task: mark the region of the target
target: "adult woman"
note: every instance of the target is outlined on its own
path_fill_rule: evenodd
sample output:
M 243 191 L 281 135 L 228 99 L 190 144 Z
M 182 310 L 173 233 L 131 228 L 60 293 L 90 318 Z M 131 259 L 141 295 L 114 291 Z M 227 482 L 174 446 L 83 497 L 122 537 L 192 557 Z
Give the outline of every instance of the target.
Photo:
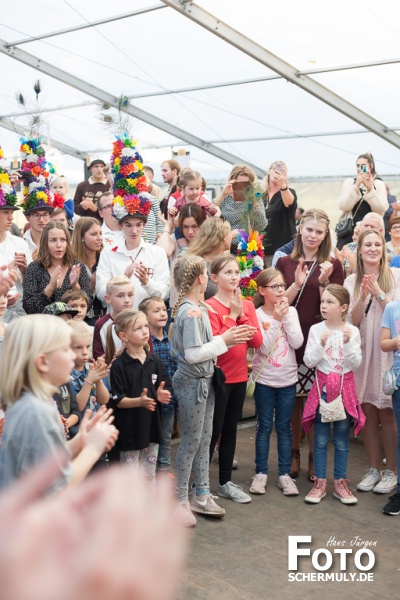
M 388 208 L 387 194 L 385 186 L 381 180 L 377 178 L 373 156 L 369 153 L 359 155 L 356 162 L 357 170 L 357 178 L 349 178 L 344 181 L 338 203 L 339 209 L 343 211 L 342 218 L 352 218 L 354 222 L 361 221 L 366 214 L 370 212 L 375 212 L 383 216 Z M 345 236 L 338 238 L 337 246 L 340 250 L 345 244 L 352 242 L 352 230 Z
M 387 250 L 389 250 L 392 255 L 396 255 L 400 254 L 400 217 L 396 217 L 389 221 L 389 225 L 388 232 L 390 236 L 390 241 L 386 242 L 386 246 Z
M 156 245 L 163 247 L 170 261 L 174 261 L 178 254 L 191 245 L 196 236 L 201 225 L 205 220 L 205 214 L 201 207 L 195 204 L 188 204 L 181 209 L 178 218 L 178 226 L 184 238 L 184 244 L 179 246 L 174 232 L 175 224 L 174 217 L 170 215 L 168 221 L 161 216 L 160 218 L 164 224 L 164 231 L 157 241 Z M 171 270 L 172 272 L 172 263 Z
M 369 229 L 362 232 L 358 240 L 357 251 L 357 271 L 346 279 L 345 286 L 349 291 L 351 299 L 349 314 L 353 324 L 359 327 L 361 336 L 363 360 L 362 364 L 355 373 L 357 390 L 366 418 L 366 423 L 363 430 L 363 439 L 370 467 L 357 488 L 362 491 L 373 491 L 381 493 L 389 493 L 397 487 L 396 468 L 396 425 L 392 407 L 392 397 L 384 395 L 382 391 L 382 379 L 384 371 L 391 367 L 392 359 L 388 353 L 382 352 L 380 347 L 381 333 L 381 322 L 384 308 L 389 302 L 400 298 L 400 271 L 395 268 L 389 268 L 383 235 L 377 230 Z M 382 460 L 381 437 L 383 442 L 386 460 L 386 469 L 380 473 Z
M 104 313 L 102 303 L 95 297 L 96 271 L 102 247 L 102 237 L 101 226 L 98 220 L 92 217 L 81 217 L 76 223 L 72 239 L 71 245 L 73 256 L 79 261 L 84 264 L 90 281 L 90 292 L 93 303 L 91 310 L 87 314 L 86 320 L 89 325 L 94 325 L 97 319 Z
M 205 259 L 207 269 L 209 276 L 207 286 L 205 292 L 205 301 L 215 295 L 217 291 L 217 285 L 210 279 L 211 267 L 211 261 L 218 256 L 224 253 L 227 253 L 231 245 L 232 239 L 232 232 L 230 224 L 227 220 L 220 218 L 206 219 L 201 226 L 199 231 L 195 239 L 186 253 L 200 256 Z
M 295 215 L 297 207 L 297 197 L 294 189 L 289 189 L 286 179 L 287 173 L 287 169 L 286 164 L 282 161 L 275 161 L 269 168 L 265 179 L 266 189 L 262 196 L 266 209 L 266 215 L 268 223 L 265 233 L 264 242 L 264 248 L 265 254 L 264 263 L 266 267 L 271 266 L 273 256 L 276 250 L 293 239 L 296 233 L 296 220 Z
M 325 211 L 312 209 L 305 212 L 301 220 L 292 254 L 279 259 L 276 266 L 283 274 L 288 286 L 286 293 L 290 304 L 294 305 L 297 309 L 305 343 L 296 352 L 296 357 L 299 368 L 299 379 L 295 407 L 292 420 L 292 466 L 291 475 L 297 478 L 300 468 L 301 413 L 303 399 L 310 389 L 313 381 L 313 369 L 309 369 L 304 365 L 303 357 L 310 327 L 320 321 L 320 298 L 325 287 L 330 283 L 343 284 L 344 278 L 342 266 L 339 260 L 331 258 L 330 254 L 332 246 L 329 228 L 329 218 Z M 309 475 L 313 476 L 313 436 L 309 434 Z
M 28 265 L 23 285 L 23 307 L 27 314 L 41 313 L 47 305 L 59 300 L 67 290 L 81 287 L 89 296 L 89 277 L 83 264 L 73 258 L 69 233 L 63 224 L 50 221 L 44 228 L 41 236 L 39 249 L 36 259 Z
M 256 174 L 247 165 L 234 165 L 229 176 L 228 181 L 221 193 L 214 200 L 214 204 L 220 206 L 222 215 L 228 220 L 231 226 L 232 230 L 241 229 L 245 229 L 248 233 L 250 228 L 261 233 L 265 230 L 267 223 L 264 204 L 261 197 L 255 196 L 255 186 L 257 182 Z M 254 192 L 251 196 L 251 207 L 249 211 L 249 203 L 245 201 L 246 191 L 235 191 L 235 183 L 248 183 L 248 188 L 247 193 Z M 236 248 L 237 242 L 234 238 L 233 247 Z

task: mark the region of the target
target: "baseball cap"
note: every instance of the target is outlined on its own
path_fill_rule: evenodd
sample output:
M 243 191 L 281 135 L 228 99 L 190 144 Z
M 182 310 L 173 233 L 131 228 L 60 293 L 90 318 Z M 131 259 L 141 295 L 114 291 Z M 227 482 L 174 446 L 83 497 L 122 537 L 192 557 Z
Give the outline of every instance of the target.
M 70 315 L 73 317 L 77 315 L 79 311 L 69 306 L 63 302 L 60 301 L 49 304 L 43 311 L 43 314 L 48 314 L 58 316 L 65 314 Z

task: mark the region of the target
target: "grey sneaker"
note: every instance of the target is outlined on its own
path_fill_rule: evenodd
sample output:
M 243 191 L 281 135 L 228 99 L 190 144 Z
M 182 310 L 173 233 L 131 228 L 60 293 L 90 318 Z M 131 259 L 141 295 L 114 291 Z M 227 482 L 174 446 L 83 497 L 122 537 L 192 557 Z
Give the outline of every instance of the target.
M 251 498 L 248 494 L 244 492 L 242 487 L 230 481 L 223 485 L 218 484 L 217 488 L 217 492 L 219 496 L 233 500 L 235 502 L 244 504 L 251 502 Z
M 267 478 L 267 474 L 259 473 L 258 473 L 252 478 L 252 483 L 249 490 L 251 494 L 265 494 L 266 490 Z
M 217 505 L 211 495 L 203 495 L 201 496 L 193 495 L 190 500 L 190 508 L 192 512 L 200 513 L 201 514 L 218 518 L 222 518 L 225 514 L 225 509 Z
M 379 473 L 376 469 L 371 467 L 362 478 L 361 482 L 357 485 L 357 489 L 361 491 L 372 491 L 378 482 L 380 481 L 381 477 Z
M 296 496 L 300 493 L 295 483 L 291 477 L 287 474 L 280 476 L 279 477 L 278 482 L 278 486 L 281 490 L 282 488 L 283 495 L 288 496 Z
M 379 493 L 383 494 L 390 493 L 397 490 L 397 477 L 393 471 L 389 470 L 382 470 L 381 473 L 381 480 L 374 486 L 373 490 L 375 493 Z

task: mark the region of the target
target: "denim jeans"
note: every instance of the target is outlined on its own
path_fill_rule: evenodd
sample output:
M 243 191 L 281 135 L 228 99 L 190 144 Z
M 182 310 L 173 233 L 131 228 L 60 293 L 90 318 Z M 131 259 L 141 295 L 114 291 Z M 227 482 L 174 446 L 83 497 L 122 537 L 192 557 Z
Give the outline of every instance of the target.
M 396 421 L 397 427 L 397 467 L 398 471 L 397 480 L 397 493 L 400 493 L 400 388 L 393 393 L 392 399 L 393 409 Z
M 346 413 L 347 417 L 343 420 L 333 422 L 333 442 L 335 450 L 334 455 L 334 479 L 346 478 L 348 457 L 349 441 L 349 433 L 352 417 Z M 317 478 L 326 479 L 327 454 L 327 449 L 331 434 L 331 423 L 322 423 L 318 406 L 314 426 L 314 462 L 315 474 Z M 326 395 L 322 394 L 322 398 L 326 399 Z
M 171 438 L 175 415 L 175 410 L 170 410 L 168 411 L 162 411 L 162 440 L 159 446 L 157 461 L 157 470 L 169 471 L 171 464 Z
M 275 427 L 277 435 L 278 459 L 278 472 L 279 476 L 289 474 L 290 470 L 292 441 L 291 426 L 291 419 L 295 402 L 296 394 L 296 384 L 280 388 L 275 388 L 262 384 L 256 383 L 254 395 L 257 413 L 256 446 L 256 473 L 268 474 L 268 461 L 270 440 L 270 436 L 273 429 L 274 419 L 275 412 Z

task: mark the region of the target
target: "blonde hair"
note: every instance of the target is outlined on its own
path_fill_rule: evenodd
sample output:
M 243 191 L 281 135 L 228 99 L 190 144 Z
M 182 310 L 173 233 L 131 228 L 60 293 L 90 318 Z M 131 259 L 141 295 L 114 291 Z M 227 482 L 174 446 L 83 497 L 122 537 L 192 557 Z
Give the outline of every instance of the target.
M 262 191 L 264 192 L 268 190 L 268 188 L 270 181 L 270 170 L 278 164 L 282 165 L 283 170 L 285 174 L 286 177 L 287 173 L 287 167 L 286 163 L 282 160 L 275 160 L 268 168 L 262 182 Z
M 92 339 L 92 329 L 83 321 L 68 320 L 67 324 L 72 330 L 71 334 L 72 338 L 80 338 L 88 336 Z
M 231 232 L 231 226 L 227 220 L 219 218 L 215 218 L 211 219 L 207 219 L 202 223 L 196 236 L 192 243 L 188 248 L 187 253 L 189 255 L 196 255 L 201 256 L 204 254 L 211 254 L 220 247 L 226 235 Z
M 55 176 L 52 180 L 50 184 L 50 189 L 52 190 L 55 185 L 58 184 L 62 183 L 64 186 L 66 196 L 69 192 L 69 185 L 67 179 L 63 176 Z
M 237 176 L 244 176 L 249 178 L 249 182 L 254 185 L 257 181 L 257 177 L 255 173 L 251 168 L 244 164 L 237 164 L 233 166 L 228 178 L 228 181 L 232 180 L 236 180 Z
M 120 287 L 124 285 L 130 284 L 133 288 L 133 285 L 130 279 L 125 275 L 118 275 L 120 276 L 115 276 L 113 277 L 109 280 L 108 281 L 106 285 L 106 295 L 110 296 L 115 289 L 115 288 Z
M 120 337 L 119 333 L 125 332 L 130 325 L 134 326 L 139 317 L 146 317 L 145 312 L 129 309 L 125 309 L 115 317 L 114 323 L 108 327 L 106 338 L 106 355 L 105 360 L 108 365 L 114 359 L 116 350 L 112 333 L 113 326 L 118 337 Z M 149 345 L 147 344 L 143 347 L 149 351 Z
M 63 319 L 51 315 L 35 314 L 18 318 L 12 322 L 6 330 L 0 356 L 0 393 L 2 404 L 11 405 L 15 403 L 26 390 L 41 400 L 48 400 L 53 395 L 57 388 L 46 380 L 45 376 L 40 372 L 35 363 L 38 356 L 42 354 L 47 355 L 63 347 L 71 339 L 71 330 Z
M 258 287 L 265 287 L 270 284 L 271 281 L 278 277 L 280 277 L 285 285 L 286 285 L 285 279 L 282 273 L 277 269 L 273 267 L 268 267 L 259 273 L 255 281 L 257 285 L 257 291 L 254 297 L 253 302 L 256 309 L 264 304 L 264 298 L 258 291 Z
M 144 299 L 140 302 L 138 307 L 138 311 L 140 311 L 147 315 L 147 313 L 150 307 L 153 303 L 162 303 L 165 307 L 165 302 L 163 298 L 159 296 L 151 296 Z
M 373 234 L 377 235 L 380 239 L 382 246 L 382 255 L 380 261 L 379 275 L 377 281 L 380 288 L 384 293 L 388 293 L 392 289 L 394 284 L 393 277 L 388 264 L 385 244 L 385 240 L 382 233 L 375 229 L 367 229 L 361 233 L 357 241 L 357 266 L 356 273 L 355 296 L 356 299 L 359 294 L 363 278 L 365 274 L 365 270 L 363 260 L 361 256 L 361 247 L 366 237 Z
M 314 220 L 320 222 L 324 222 L 326 229 L 326 234 L 319 247 L 318 247 L 316 259 L 319 265 L 323 262 L 331 260 L 330 256 L 332 247 L 331 237 L 329 227 L 329 217 L 325 211 L 318 209 L 310 209 L 305 212 L 300 221 L 300 224 L 298 232 L 295 238 L 295 242 L 293 251 L 291 255 L 292 259 L 298 262 L 299 258 L 304 257 L 303 247 L 300 228 L 302 228 L 307 221 Z
M 179 292 L 177 300 L 171 314 L 172 318 L 174 318 L 182 301 L 185 296 L 194 286 L 198 277 L 204 274 L 206 267 L 205 260 L 199 256 L 186 254 L 186 255 L 179 257 L 175 262 L 173 274 L 175 287 Z
M 85 245 L 83 239 L 86 233 L 94 226 L 101 226 L 100 222 L 96 219 L 92 217 L 80 217 L 76 223 L 74 229 L 72 236 L 71 246 L 74 257 L 80 262 L 87 264 L 87 254 Z M 99 256 L 103 246 L 101 248 L 97 253 L 97 256 Z

